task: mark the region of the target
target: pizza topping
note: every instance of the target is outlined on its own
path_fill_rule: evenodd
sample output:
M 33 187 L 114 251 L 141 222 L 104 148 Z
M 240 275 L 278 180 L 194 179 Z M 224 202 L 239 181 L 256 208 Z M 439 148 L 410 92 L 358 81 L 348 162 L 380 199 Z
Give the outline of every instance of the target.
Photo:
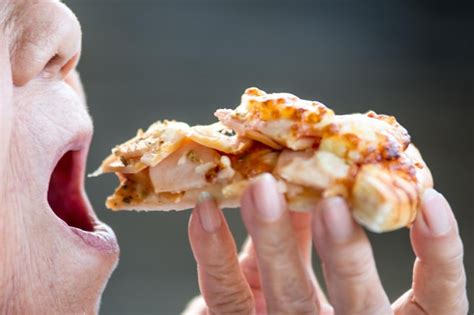
M 238 136 L 233 130 L 229 129 L 220 123 L 219 122 L 206 126 L 199 125 L 191 127 L 189 139 L 204 146 L 212 148 L 221 152 L 231 154 L 236 154 L 245 150 L 251 145 L 252 141 L 249 139 Z
M 232 167 L 230 158 L 227 156 L 223 155 L 220 159 L 218 166 L 218 169 L 217 180 L 223 182 L 227 180 L 229 180 L 233 178 L 235 174 L 235 170 Z
M 205 190 L 212 194 L 221 206 L 238 206 L 241 194 L 250 181 L 266 172 L 271 173 L 277 178 L 279 191 L 284 193 L 289 209 L 296 211 L 309 211 L 321 197 L 342 196 L 347 200 L 357 221 L 374 231 L 387 231 L 407 225 L 413 221 L 420 203 L 420 196 L 426 188 L 433 186 L 431 174 L 405 129 L 391 116 L 377 114 L 372 111 L 362 114 L 338 115 L 321 103 L 304 100 L 287 93 L 268 94 L 256 88 L 250 88 L 245 91 L 240 104 L 235 110 L 221 109 L 214 114 L 220 121 L 210 125 L 189 126 L 175 121 L 156 122 L 145 131 L 139 130 L 134 138 L 114 148 L 95 175 L 105 172 L 117 172 L 121 184 L 107 201 L 107 207 L 114 209 L 152 209 L 167 210 L 188 208 L 194 206 L 200 192 Z
M 320 190 L 328 189 L 342 179 L 347 178 L 349 171 L 349 166 L 344 160 L 330 152 L 310 150 L 297 152 L 286 150 L 280 155 L 275 173 L 287 181 L 296 184 Z
M 183 146 L 156 165 L 148 170 L 155 192 L 163 192 L 168 191 L 175 192 L 204 187 L 208 183 L 205 176 L 206 172 L 210 169 L 218 165 L 220 159 L 220 155 L 214 149 L 208 148 L 191 141 L 187 141 Z
M 273 150 L 273 149 L 261 144 L 257 143 L 250 148 L 245 152 L 239 155 L 230 156 L 232 167 L 236 172 L 244 178 L 249 178 L 254 177 L 262 173 L 267 172 L 272 172 L 276 165 L 279 153 L 280 152 Z
M 217 110 L 215 114 L 222 123 L 228 127 L 235 130 L 239 134 L 261 142 L 277 149 L 268 139 L 281 146 L 296 150 L 302 150 L 311 147 L 318 137 L 321 132 L 321 128 L 330 123 L 334 113 L 323 104 L 300 99 L 292 94 L 284 93 L 278 93 L 268 94 L 256 88 L 251 88 L 246 90 L 242 98 L 241 104 L 234 110 L 223 109 Z M 254 138 L 253 135 L 263 135 L 258 138 Z
M 378 232 L 391 229 L 394 226 L 399 226 L 405 222 L 412 222 L 415 217 L 419 202 L 417 196 L 416 183 L 398 176 L 393 172 L 379 164 L 368 164 L 361 167 L 361 169 L 358 173 L 353 188 L 353 193 L 352 204 L 355 217 L 361 222 L 371 222 L 371 230 Z
M 189 150 L 186 154 L 186 158 L 190 161 L 194 163 L 201 163 L 203 162 L 202 159 L 200 159 L 194 150 Z
M 121 182 L 119 187 L 115 191 L 114 195 L 108 198 L 106 204 L 108 208 L 119 209 L 127 206 L 131 206 L 139 204 L 145 198 L 153 192 L 153 188 L 147 173 L 146 171 L 142 171 L 137 173 L 131 174 L 123 174 L 120 176 Z
M 154 166 L 178 148 L 185 139 L 189 130 L 189 126 L 184 123 L 173 121 L 160 121 L 151 125 L 145 133 L 141 129 L 137 131 L 137 136 L 128 141 L 123 144 L 118 146 L 112 150 L 113 156 L 120 158 L 124 166 L 128 166 L 123 162 L 130 158 L 140 158 L 140 162 L 148 166 Z
M 332 152 L 342 158 L 348 159 L 357 163 L 368 163 L 379 162 L 383 160 L 393 160 L 399 158 L 402 153 L 406 148 L 410 140 L 406 130 L 402 127 L 397 128 L 383 120 L 371 118 L 369 114 L 352 114 L 336 116 L 330 127 L 326 129 L 320 143 L 320 150 Z
M 147 165 L 141 162 L 140 157 L 128 158 L 111 155 L 105 159 L 100 169 L 94 172 L 91 176 L 95 176 L 99 175 L 103 172 L 120 172 L 126 174 L 131 174 L 139 172 L 147 167 Z

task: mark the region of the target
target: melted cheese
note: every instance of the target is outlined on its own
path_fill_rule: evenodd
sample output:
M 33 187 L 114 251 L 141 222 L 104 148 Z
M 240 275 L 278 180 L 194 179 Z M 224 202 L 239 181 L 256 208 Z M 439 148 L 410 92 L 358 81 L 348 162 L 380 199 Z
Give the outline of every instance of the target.
M 220 156 L 214 149 L 208 148 L 193 142 L 189 141 L 176 151 L 171 154 L 160 163 L 150 168 L 149 169 L 149 174 L 155 193 L 168 192 L 178 192 L 193 189 L 201 188 L 207 185 L 209 182 L 206 176 L 208 172 L 219 164 Z
M 337 115 L 321 103 L 303 100 L 289 93 L 268 94 L 256 88 L 250 88 L 245 91 L 240 105 L 234 110 L 225 109 L 217 110 L 215 114 L 220 122 L 207 126 L 190 127 L 186 124 L 173 121 L 156 122 L 145 132 L 141 131 L 132 139 L 116 147 L 113 152 L 102 164 L 100 171 L 117 173 L 121 183 L 114 195 L 108 198 L 107 206 L 113 209 L 145 209 L 162 210 L 183 209 L 194 206 L 200 191 L 211 192 L 221 206 L 237 206 L 240 196 L 249 183 L 265 171 L 271 173 L 277 178 L 279 190 L 284 193 L 289 209 L 297 211 L 310 211 L 321 198 L 332 196 L 343 196 L 352 208 L 355 219 L 371 230 L 379 232 L 391 230 L 410 224 L 415 218 L 421 194 L 433 184 L 431 174 L 416 148 L 411 143 L 407 131 L 392 117 L 369 112 L 364 114 Z

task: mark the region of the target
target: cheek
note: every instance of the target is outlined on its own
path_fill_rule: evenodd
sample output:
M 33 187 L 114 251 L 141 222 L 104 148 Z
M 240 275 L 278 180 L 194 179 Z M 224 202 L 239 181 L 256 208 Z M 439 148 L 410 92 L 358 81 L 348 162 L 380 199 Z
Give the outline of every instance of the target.
M 3 167 L 6 163 L 5 162 L 8 150 L 8 144 L 10 140 L 12 121 L 12 87 L 11 77 L 8 48 L 7 45 L 0 45 L 0 178 L 3 178 L 2 174 L 4 170 Z M 5 42 L 4 35 L 0 31 L 0 43 Z
M 56 164 L 52 157 L 60 153 L 64 145 L 73 139 L 79 141 L 89 142 L 92 128 L 92 122 L 84 104 L 78 100 L 77 96 L 70 86 L 63 82 L 50 83 L 37 80 L 29 83 L 28 88 L 15 88 L 14 102 L 15 106 L 15 131 L 15 144 L 22 153 L 18 158 L 23 160 L 24 168 L 28 169 L 29 175 L 34 178 L 36 182 L 49 180 L 49 172 L 45 172 Z
M 55 165 L 53 155 L 60 150 L 59 146 L 67 142 L 72 135 L 90 140 L 92 123 L 83 104 L 71 97 L 72 89 L 63 82 L 57 84 L 31 81 L 26 87 L 7 90 L 1 88 L 4 81 L 0 78 L 0 100 L 5 100 L 4 96 L 7 91 L 10 102 L 0 101 L 0 151 L 0 167 L 7 165 L 0 181 L 0 292 L 5 288 L 19 299 L 27 299 L 28 306 L 41 305 L 44 301 L 55 304 L 77 303 L 77 309 L 89 305 L 96 307 L 106 283 L 118 260 L 118 253 L 97 252 L 85 245 L 81 247 L 69 234 L 64 235 L 64 228 L 50 212 L 46 197 L 50 174 Z M 8 124 L 14 127 L 8 140 L 12 145 L 6 150 L 4 144 Z M 2 293 L 0 293 L 0 305 L 2 305 Z

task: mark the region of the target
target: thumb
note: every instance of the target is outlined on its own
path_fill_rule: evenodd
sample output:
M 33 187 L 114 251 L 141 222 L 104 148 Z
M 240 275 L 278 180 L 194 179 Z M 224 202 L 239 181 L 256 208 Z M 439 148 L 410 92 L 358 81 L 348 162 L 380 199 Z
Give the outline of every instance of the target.
M 468 306 L 466 288 L 466 276 L 463 263 L 463 245 L 459 234 L 456 220 L 448 203 L 442 195 L 431 188 L 424 194 L 421 206 L 421 210 L 411 230 L 411 239 L 413 248 L 417 257 L 414 268 L 412 296 L 408 298 L 409 302 L 403 307 L 414 307 L 421 308 L 426 314 L 466 314 Z

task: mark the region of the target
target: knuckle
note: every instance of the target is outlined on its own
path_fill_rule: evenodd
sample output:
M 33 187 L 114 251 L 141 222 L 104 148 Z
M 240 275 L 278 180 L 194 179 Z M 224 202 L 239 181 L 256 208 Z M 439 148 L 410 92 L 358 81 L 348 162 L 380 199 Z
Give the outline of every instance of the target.
M 243 291 L 240 285 L 228 287 L 224 290 L 220 290 L 219 292 L 214 292 L 212 298 L 206 298 L 207 305 L 209 309 L 209 313 L 214 314 L 252 314 L 254 309 L 254 300 L 252 294 L 247 290 Z
M 445 259 L 445 263 L 449 265 L 451 265 L 458 266 L 463 265 L 464 254 L 464 250 L 462 241 L 458 238 L 456 242 L 452 244 L 450 253 L 449 253 Z
M 392 314 L 392 308 L 389 300 L 387 296 L 384 291 L 374 287 L 374 288 L 367 286 L 366 290 L 359 288 L 359 292 L 350 293 L 346 295 L 347 300 L 345 300 L 345 305 L 336 305 L 336 313 L 340 313 L 345 314 L 347 313 L 360 315 L 365 314 L 378 314 L 382 315 L 387 314 Z
M 447 298 L 448 299 L 443 299 L 443 308 L 446 310 L 450 310 L 453 312 L 450 314 L 467 314 L 468 310 L 469 303 L 468 302 L 465 287 L 464 289 L 464 293 L 462 294 L 454 294 Z M 458 292 L 460 291 L 456 291 L 454 292 Z
M 206 282 L 213 283 L 205 289 L 204 295 L 210 314 L 252 314 L 254 307 L 254 300 L 249 287 L 238 271 L 239 266 L 234 263 L 229 263 L 229 259 L 223 259 L 213 262 L 207 262 L 198 266 L 205 274 Z
M 314 314 L 316 310 L 316 298 L 314 288 L 305 294 L 301 294 L 296 296 L 294 294 L 286 295 L 288 297 L 274 303 L 269 303 L 270 305 L 274 304 L 269 311 L 270 314 Z
M 257 249 L 257 253 L 261 253 L 261 256 L 265 256 L 273 259 L 275 257 L 279 256 L 286 257 L 294 251 L 295 247 L 295 241 L 293 237 L 284 237 L 289 234 L 287 234 L 283 231 L 277 233 L 271 233 L 262 240 L 256 244 Z
M 436 259 L 430 259 L 428 258 L 424 259 L 418 258 L 417 261 L 421 264 L 427 269 L 437 273 L 441 277 L 442 277 L 445 287 L 449 287 L 450 289 L 454 289 L 458 287 L 465 287 L 466 283 L 466 277 L 464 267 L 464 255 L 462 245 L 460 245 L 461 247 L 454 248 L 449 252 L 440 253 L 441 256 Z
M 348 248 L 347 252 L 343 253 L 337 257 L 333 263 L 328 265 L 336 276 L 348 280 L 360 282 L 365 280 L 374 274 L 375 270 L 375 264 L 371 248 L 365 244 L 361 244 L 358 248 Z
M 440 241 L 438 246 L 434 247 L 438 250 L 434 251 L 431 255 L 440 265 L 447 264 L 445 265 L 462 263 L 463 258 L 464 254 L 464 248 L 463 243 L 458 233 L 454 236 L 450 236 Z M 443 249 L 442 252 L 438 249 Z
M 419 253 L 417 253 L 418 257 L 426 264 L 431 265 L 436 265 L 440 267 L 445 267 L 447 269 L 457 265 L 462 265 L 464 253 L 464 249 L 462 241 L 459 234 L 452 234 L 438 238 L 433 238 L 425 241 L 429 242 L 422 245 Z
M 208 262 L 199 265 L 208 278 L 212 279 L 216 283 L 228 284 L 228 282 L 232 282 L 234 278 L 233 277 L 235 273 L 235 267 L 233 263 L 228 263 L 228 261 L 223 260 L 223 262 L 211 263 L 213 262 Z

